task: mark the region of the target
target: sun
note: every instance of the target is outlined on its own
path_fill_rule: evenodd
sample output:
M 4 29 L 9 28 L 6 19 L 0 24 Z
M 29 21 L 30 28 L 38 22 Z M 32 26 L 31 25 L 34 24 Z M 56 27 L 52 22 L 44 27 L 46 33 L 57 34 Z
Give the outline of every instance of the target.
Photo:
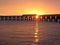
M 36 15 L 36 19 L 40 18 L 38 17 L 40 16 Z

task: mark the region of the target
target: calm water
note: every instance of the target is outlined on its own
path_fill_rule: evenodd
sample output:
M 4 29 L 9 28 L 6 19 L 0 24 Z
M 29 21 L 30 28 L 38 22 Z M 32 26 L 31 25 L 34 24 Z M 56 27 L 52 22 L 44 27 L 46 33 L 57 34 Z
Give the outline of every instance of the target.
M 1 21 L 0 24 L 0 45 L 60 45 L 60 23 L 52 22 L 15 22 L 17 21 L 13 22 L 5 22 Z

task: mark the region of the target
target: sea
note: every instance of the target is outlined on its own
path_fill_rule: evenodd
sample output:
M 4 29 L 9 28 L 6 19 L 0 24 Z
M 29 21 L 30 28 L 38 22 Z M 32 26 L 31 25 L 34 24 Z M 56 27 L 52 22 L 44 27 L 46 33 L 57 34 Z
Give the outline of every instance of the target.
M 60 45 L 60 22 L 47 22 L 33 21 L 0 21 L 0 45 Z

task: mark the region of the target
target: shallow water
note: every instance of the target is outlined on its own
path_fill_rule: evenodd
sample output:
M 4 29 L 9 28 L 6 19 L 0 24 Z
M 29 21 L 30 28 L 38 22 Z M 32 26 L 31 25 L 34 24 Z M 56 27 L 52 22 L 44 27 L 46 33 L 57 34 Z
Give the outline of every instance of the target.
M 5 21 L 1 21 L 0 24 L 0 45 L 60 45 L 60 23 L 52 22 L 28 22 L 24 21 L 20 22 L 12 21 L 13 22 L 9 21 L 10 22 L 7 21 L 3 22 Z

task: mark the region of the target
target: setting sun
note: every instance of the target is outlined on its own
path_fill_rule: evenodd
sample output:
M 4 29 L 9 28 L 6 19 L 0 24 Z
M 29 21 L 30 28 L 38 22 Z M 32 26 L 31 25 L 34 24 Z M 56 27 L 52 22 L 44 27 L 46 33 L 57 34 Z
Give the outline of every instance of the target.
M 38 19 L 39 18 L 37 14 L 36 19 Z

